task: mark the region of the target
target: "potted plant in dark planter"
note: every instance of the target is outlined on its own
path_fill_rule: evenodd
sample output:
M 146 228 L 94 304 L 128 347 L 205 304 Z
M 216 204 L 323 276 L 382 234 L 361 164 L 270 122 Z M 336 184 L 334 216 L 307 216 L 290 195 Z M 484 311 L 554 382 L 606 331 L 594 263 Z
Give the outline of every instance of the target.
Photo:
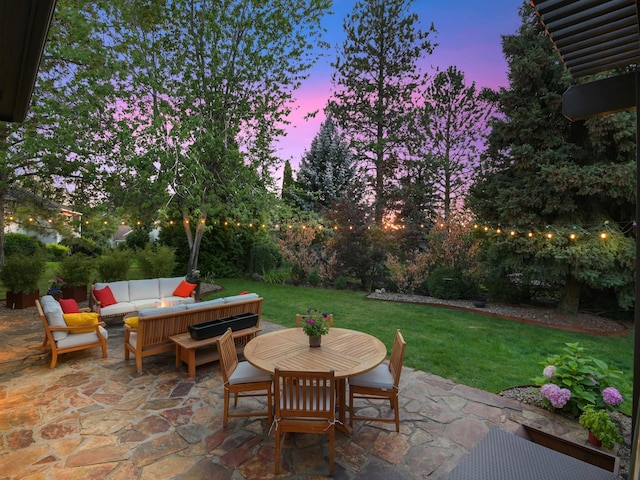
M 88 295 L 87 291 L 93 274 L 93 258 L 81 253 L 77 253 L 66 257 L 60 262 L 59 271 L 61 277 L 65 279 L 66 284 L 62 289 L 62 296 L 66 299 L 74 299 L 78 302 L 82 302 L 87 301 Z
M 62 288 L 67 284 L 62 278 L 58 277 L 52 281 L 46 294 L 53 296 L 58 301 L 62 296 Z
M 35 301 L 39 296 L 39 292 L 38 283 L 45 269 L 45 262 L 44 257 L 41 253 L 37 252 L 33 255 L 15 254 L 10 255 L 5 258 L 5 264 L 0 271 L 0 279 L 7 290 L 6 297 L 6 304 L 8 308 L 17 309 L 27 308 L 35 305 Z

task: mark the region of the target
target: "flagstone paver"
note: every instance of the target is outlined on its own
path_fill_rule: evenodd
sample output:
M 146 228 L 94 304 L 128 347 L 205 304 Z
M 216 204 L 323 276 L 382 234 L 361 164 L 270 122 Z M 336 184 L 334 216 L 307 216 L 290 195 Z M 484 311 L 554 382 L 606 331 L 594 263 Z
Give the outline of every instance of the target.
M 274 441 L 266 418 L 231 418 L 227 428 L 222 428 L 222 380 L 218 364 L 198 367 L 196 379 L 187 379 L 185 370 L 176 370 L 173 354 L 145 358 L 142 373 L 137 374 L 134 361 L 124 361 L 122 326 L 116 321 L 109 322 L 109 358 L 103 359 L 98 349 L 62 355 L 55 369 L 49 369 L 49 351 L 42 347 L 43 331 L 34 309 L 16 312 L 0 306 L 0 480 L 37 479 L 83 480 L 100 479 L 215 479 L 219 480 L 325 478 L 328 471 L 328 446 L 325 435 L 289 435 L 285 441 L 281 476 L 274 476 Z M 404 368 L 400 391 L 401 431 L 397 434 L 393 423 L 355 422 L 353 435 L 336 434 L 335 479 L 385 480 L 442 479 L 490 429 L 497 427 L 513 433 L 521 423 L 532 424 L 574 441 L 584 442 L 585 433 L 574 421 L 430 374 Z M 358 408 L 379 416 L 392 416 L 388 403 L 358 401 Z M 241 399 L 238 407 L 267 410 L 263 399 Z M 263 322 L 263 332 L 280 327 Z

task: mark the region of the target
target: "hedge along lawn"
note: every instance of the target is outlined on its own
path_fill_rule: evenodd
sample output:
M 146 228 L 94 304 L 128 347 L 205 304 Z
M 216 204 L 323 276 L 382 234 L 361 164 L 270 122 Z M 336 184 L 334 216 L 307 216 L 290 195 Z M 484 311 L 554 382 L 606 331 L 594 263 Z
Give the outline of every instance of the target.
M 633 331 L 621 336 L 609 337 L 570 332 L 506 320 L 450 308 L 374 300 L 367 300 L 365 292 L 275 285 L 240 279 L 220 279 L 215 282 L 224 287 L 223 291 L 205 297 L 209 299 L 238 294 L 243 291 L 254 292 L 264 298 L 262 316 L 264 320 L 288 327 L 294 327 L 296 313 L 304 314 L 308 308 L 334 314 L 334 326 L 352 329 L 372 334 L 384 342 L 390 355 L 396 329 L 400 329 L 407 343 L 405 366 L 432 373 L 459 383 L 495 393 L 511 387 L 532 384 L 532 378 L 541 375 L 544 366 L 539 364 L 549 356 L 561 353 L 565 343 L 578 341 L 585 349 L 585 353 L 606 362 L 610 367 L 622 371 L 628 383 L 626 392 L 631 393 L 633 356 Z M 631 414 L 631 396 L 623 404 L 625 413 Z

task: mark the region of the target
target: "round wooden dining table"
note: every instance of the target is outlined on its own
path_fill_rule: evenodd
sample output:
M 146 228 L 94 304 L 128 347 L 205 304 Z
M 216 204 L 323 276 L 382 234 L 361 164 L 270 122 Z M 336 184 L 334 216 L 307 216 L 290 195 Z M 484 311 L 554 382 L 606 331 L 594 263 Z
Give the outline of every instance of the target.
M 305 371 L 327 371 L 333 369 L 336 380 L 339 428 L 350 434 L 346 419 L 346 378 L 361 374 L 373 369 L 385 360 L 387 352 L 385 345 L 377 338 L 366 333 L 342 328 L 331 328 L 327 335 L 322 336 L 320 347 L 309 347 L 309 338 L 301 328 L 289 328 L 260 335 L 250 340 L 244 348 L 244 356 L 247 361 L 260 370 L 273 374 L 276 366 L 282 370 Z

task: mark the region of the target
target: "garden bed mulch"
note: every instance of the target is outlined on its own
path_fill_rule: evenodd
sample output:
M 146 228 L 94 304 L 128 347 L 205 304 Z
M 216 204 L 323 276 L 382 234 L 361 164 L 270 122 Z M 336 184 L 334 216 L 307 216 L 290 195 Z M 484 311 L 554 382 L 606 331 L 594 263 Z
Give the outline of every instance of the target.
M 444 300 L 426 296 L 380 292 L 375 292 L 368 295 L 367 298 L 377 300 L 424 304 L 433 306 L 453 308 L 477 313 L 489 316 L 564 330 L 607 336 L 623 335 L 628 333 L 628 327 L 619 321 L 588 313 L 566 314 L 560 312 L 555 309 L 526 305 L 514 305 L 493 303 L 489 302 L 485 307 L 475 307 L 471 300 Z

